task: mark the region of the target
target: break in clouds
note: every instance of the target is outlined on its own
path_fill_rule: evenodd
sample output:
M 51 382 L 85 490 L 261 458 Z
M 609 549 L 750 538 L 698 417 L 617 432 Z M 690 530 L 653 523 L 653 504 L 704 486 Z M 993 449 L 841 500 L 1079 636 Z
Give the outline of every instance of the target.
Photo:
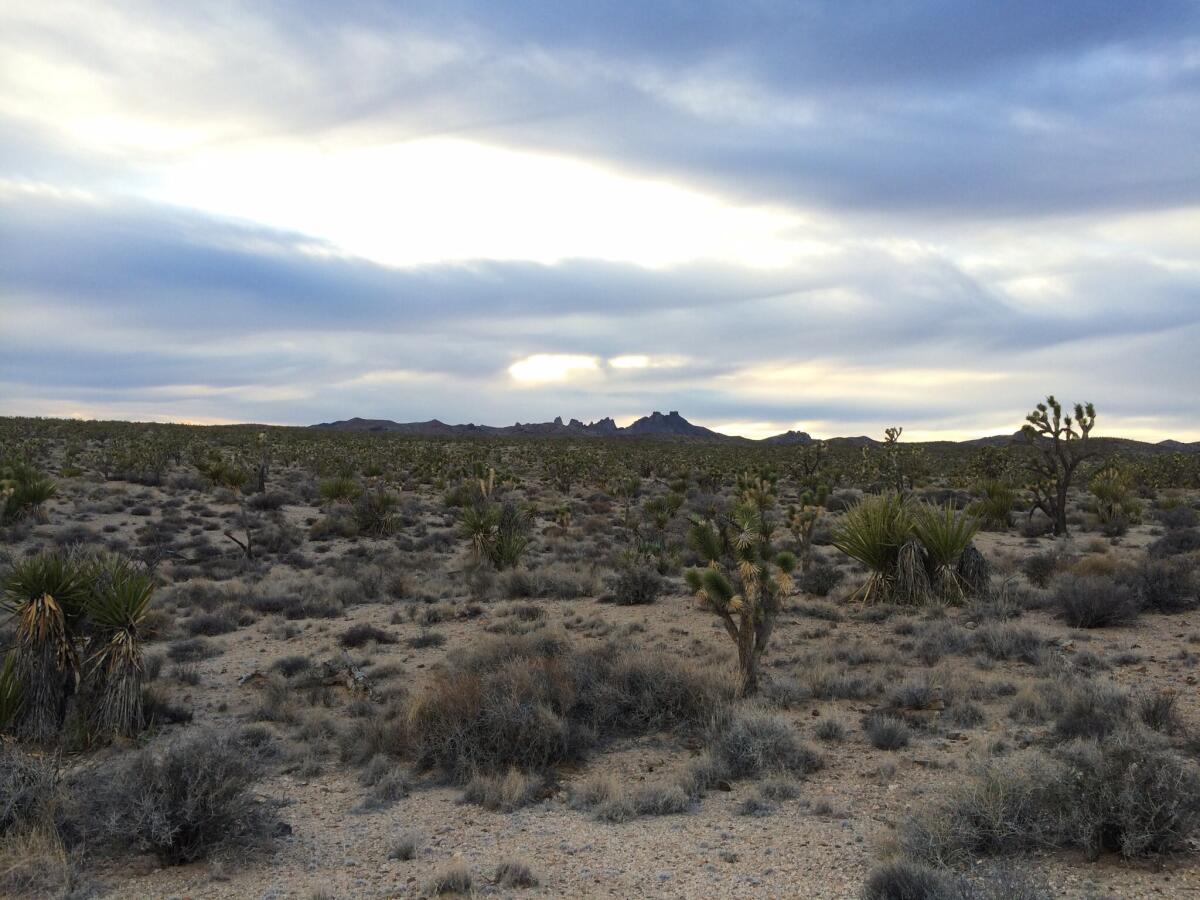
M 1200 439 L 1200 153 L 1200 13 L 1196 4 L 758 3 L 669 8 L 646 4 L 415 4 L 199 6 L 16 3 L 0 12 L 0 389 L 4 413 L 299 424 L 353 416 L 504 423 L 564 417 L 625 419 L 668 407 L 716 429 L 758 436 L 797 427 L 822 435 L 874 433 L 895 422 L 915 436 L 971 436 L 1012 430 L 1045 392 L 1098 403 L 1102 434 Z

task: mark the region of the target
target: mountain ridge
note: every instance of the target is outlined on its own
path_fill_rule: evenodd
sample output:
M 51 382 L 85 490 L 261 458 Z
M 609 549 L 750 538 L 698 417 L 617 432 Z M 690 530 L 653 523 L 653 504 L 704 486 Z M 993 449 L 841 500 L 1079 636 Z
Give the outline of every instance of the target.
M 351 432 L 358 431 L 432 437 L 500 437 L 523 436 L 531 437 L 638 438 L 661 438 L 728 443 L 743 443 L 786 446 L 798 446 L 819 442 L 806 432 L 793 430 L 759 439 L 723 434 L 690 422 L 677 411 L 673 410 L 665 414 L 657 410 L 621 428 L 610 416 L 587 423 L 573 417 L 566 424 L 561 417 L 542 423 L 515 423 L 509 426 L 491 426 L 472 423 L 452 425 L 435 418 L 426 421 L 402 423 L 387 419 L 366 419 L 358 417 L 313 425 L 309 428 Z M 1123 448 L 1164 452 L 1200 452 L 1200 442 L 1185 442 L 1169 439 L 1155 443 L 1116 437 L 1097 437 L 1093 440 Z M 958 441 L 910 442 L 982 447 L 989 446 L 1006 446 L 1023 440 L 1021 431 L 1010 433 Z M 824 443 L 834 446 L 873 446 L 883 443 L 866 435 L 822 439 Z

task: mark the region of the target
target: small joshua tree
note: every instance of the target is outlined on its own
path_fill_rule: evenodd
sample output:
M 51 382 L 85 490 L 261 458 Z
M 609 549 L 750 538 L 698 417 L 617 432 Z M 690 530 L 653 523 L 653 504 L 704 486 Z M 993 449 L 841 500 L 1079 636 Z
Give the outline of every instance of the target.
M 739 669 L 738 696 L 751 696 L 757 692 L 759 662 L 768 645 L 783 600 L 793 589 L 791 574 L 796 562 L 794 555 L 786 551 L 776 551 L 770 543 L 776 525 L 762 505 L 746 499 L 730 515 L 707 519 L 694 519 L 689 532 L 689 546 L 707 563 L 707 567 L 690 569 L 686 574 L 687 583 L 703 604 L 716 614 L 737 648 Z
M 796 540 L 800 550 L 800 563 L 802 572 L 808 572 L 811 566 L 812 554 L 812 544 L 815 527 L 821 516 L 826 498 L 824 488 L 815 493 L 806 490 L 800 496 L 800 505 L 790 507 L 788 511 L 788 526 Z
M 1093 454 L 1089 444 L 1091 431 L 1095 423 L 1096 414 L 1092 403 L 1074 405 L 1074 416 L 1063 416 L 1062 405 L 1051 395 L 1028 415 L 1021 431 L 1037 452 L 1029 458 L 1028 467 L 1031 477 L 1030 489 L 1033 495 L 1032 509 L 1041 509 L 1052 520 L 1054 536 L 1067 535 L 1066 505 L 1068 493 L 1073 476 L 1080 463 Z

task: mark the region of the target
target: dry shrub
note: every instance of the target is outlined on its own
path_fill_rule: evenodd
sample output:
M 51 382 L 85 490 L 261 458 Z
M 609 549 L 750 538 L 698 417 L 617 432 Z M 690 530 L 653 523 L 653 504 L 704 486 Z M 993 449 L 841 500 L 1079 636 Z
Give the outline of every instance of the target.
M 730 696 L 730 686 L 674 658 L 610 644 L 599 649 L 575 650 L 559 635 L 543 634 L 500 638 L 452 661 L 410 705 L 407 716 L 408 748 L 418 768 L 439 770 L 451 780 L 462 784 L 478 774 L 497 774 L 514 767 L 525 772 L 541 772 L 565 760 L 577 758 L 606 738 L 620 734 L 641 734 L 671 728 L 700 729 Z
M 1102 741 L 1083 739 L 1068 743 L 1050 755 L 1032 750 L 999 762 L 989 763 L 978 775 L 952 788 L 944 799 L 918 812 L 901 827 L 898 837 L 900 847 L 911 859 L 934 865 L 957 865 L 977 857 L 1051 849 L 1080 849 L 1093 857 L 1106 850 L 1130 858 L 1186 849 L 1200 828 L 1200 775 L 1193 764 L 1175 755 L 1162 739 L 1135 728 L 1124 728 Z
M 272 823 L 264 806 L 255 799 L 250 790 L 261 772 L 255 752 L 239 737 L 227 732 L 199 730 L 177 737 L 160 752 L 150 749 L 140 750 L 114 762 L 108 769 L 89 776 L 87 781 L 76 785 L 81 832 L 117 848 L 153 852 L 169 864 L 187 863 L 203 858 L 219 847 L 246 847 L 258 844 L 268 835 Z
M 1107 577 L 1066 578 L 1060 581 L 1055 593 L 1055 602 L 1064 620 L 1069 626 L 1077 628 L 1092 628 L 1113 626 L 1131 623 L 1137 618 L 1139 607 L 1137 596 L 1130 587 Z

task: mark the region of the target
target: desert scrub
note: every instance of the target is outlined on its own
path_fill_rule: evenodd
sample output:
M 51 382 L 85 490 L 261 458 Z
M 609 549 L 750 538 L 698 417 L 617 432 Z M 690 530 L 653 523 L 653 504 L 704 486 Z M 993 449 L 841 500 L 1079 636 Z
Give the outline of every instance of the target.
M 513 767 L 526 772 L 541 772 L 564 760 L 576 758 L 601 741 L 618 734 L 642 734 L 670 727 L 701 730 L 731 694 L 729 686 L 700 670 L 663 655 L 612 645 L 586 650 L 575 650 L 562 635 L 539 634 L 496 639 L 472 652 L 458 655 L 436 674 L 425 690 L 411 700 L 407 714 L 407 746 L 418 769 L 435 769 L 451 780 L 463 784 L 478 774 L 500 774 Z
M 891 715 L 879 713 L 871 713 L 864 717 L 862 725 L 869 742 L 874 748 L 884 750 L 893 751 L 904 748 L 909 744 L 911 735 L 909 728 L 900 718 Z
M 641 816 L 679 815 L 690 811 L 700 791 L 698 784 L 695 791 L 688 790 L 688 785 L 695 783 L 685 778 L 633 786 L 611 774 L 597 773 L 587 778 L 572 790 L 570 796 L 571 806 L 576 809 L 590 811 L 596 820 L 615 823 L 628 821 Z
M 760 708 L 751 707 L 729 712 L 716 725 L 708 742 L 709 754 L 722 777 L 730 780 L 782 774 L 805 775 L 823 768 L 821 756 L 799 740 L 795 731 L 783 717 Z
M 538 886 L 539 881 L 528 864 L 521 860 L 513 859 L 506 859 L 498 865 L 493 877 L 493 882 L 502 887 L 513 889 L 529 888 Z
M 979 774 L 953 787 L 947 796 L 913 816 L 899 831 L 899 845 L 911 858 L 933 865 L 958 865 L 976 857 L 1054 848 L 1082 850 L 1093 858 L 1105 850 L 1132 858 L 1185 849 L 1200 827 L 1200 777 L 1194 764 L 1175 755 L 1161 739 L 1133 728 L 1120 730 L 1103 742 L 1085 739 L 1071 742 L 1048 754 L 1033 750 L 985 765 Z
M 180 864 L 202 859 L 220 847 L 247 847 L 262 844 L 273 825 L 267 810 L 250 792 L 261 771 L 256 754 L 240 737 L 228 732 L 196 730 L 176 738 L 160 751 L 145 749 L 133 752 L 72 786 L 79 796 L 80 820 L 84 833 L 115 848 L 155 853 L 167 864 Z
M 1128 624 L 1137 618 L 1139 611 L 1138 599 L 1133 589 L 1110 578 L 1098 576 L 1063 578 L 1058 584 L 1055 594 L 1055 603 L 1065 623 L 1074 628 L 1097 628 Z
M 656 570 L 648 566 L 626 566 L 607 579 L 608 597 L 617 605 L 645 605 L 653 603 L 664 591 L 665 581 Z

